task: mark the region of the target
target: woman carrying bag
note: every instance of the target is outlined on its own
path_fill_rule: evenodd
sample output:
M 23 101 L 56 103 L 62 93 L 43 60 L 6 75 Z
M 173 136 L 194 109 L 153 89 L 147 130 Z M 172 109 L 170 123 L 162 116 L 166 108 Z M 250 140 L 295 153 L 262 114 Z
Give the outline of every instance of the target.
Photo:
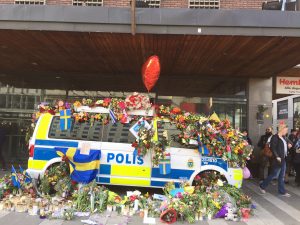
M 272 153 L 272 162 L 273 166 L 271 174 L 260 184 L 260 187 L 261 193 L 265 194 L 266 192 L 265 190 L 272 180 L 278 173 L 279 171 L 278 184 L 278 190 L 279 194 L 285 197 L 290 197 L 290 194 L 286 193 L 284 179 L 286 168 L 286 159 L 288 151 L 288 148 L 291 148 L 292 146 L 286 139 L 286 135 L 288 132 L 288 127 L 284 124 L 280 124 L 278 127 L 278 133 L 272 136 L 270 144 L 270 146 Z

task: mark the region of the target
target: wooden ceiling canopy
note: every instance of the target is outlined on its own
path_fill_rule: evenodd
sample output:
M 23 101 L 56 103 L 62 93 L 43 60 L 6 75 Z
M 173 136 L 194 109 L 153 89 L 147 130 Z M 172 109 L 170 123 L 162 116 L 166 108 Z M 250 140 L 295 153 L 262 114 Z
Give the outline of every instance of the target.
M 161 61 L 161 75 L 155 90 L 160 93 L 173 95 L 182 93 L 186 95 L 187 89 L 192 95 L 199 94 L 224 92 L 221 87 L 226 84 L 226 89 L 232 88 L 232 92 L 236 92 L 233 87 L 243 84 L 249 77 L 264 78 L 274 76 L 300 63 L 300 38 L 294 37 L 231 36 L 205 35 L 144 34 L 136 34 L 102 33 L 50 31 L 0 30 L 0 79 L 1 83 L 27 88 L 72 89 L 123 91 L 145 91 L 141 78 L 141 67 L 143 63 L 150 55 L 155 54 L 159 56 Z

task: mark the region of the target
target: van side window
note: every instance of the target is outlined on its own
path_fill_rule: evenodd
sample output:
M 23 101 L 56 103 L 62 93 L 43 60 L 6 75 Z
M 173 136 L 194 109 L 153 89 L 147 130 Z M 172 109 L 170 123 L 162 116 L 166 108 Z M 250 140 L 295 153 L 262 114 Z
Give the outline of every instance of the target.
M 114 124 L 110 123 L 104 126 L 100 121 L 96 121 L 92 124 L 89 122 L 76 122 L 72 119 L 71 129 L 62 131 L 60 129 L 60 116 L 54 116 L 49 131 L 49 138 L 60 139 L 84 140 L 91 141 L 101 141 L 106 142 L 127 143 L 131 143 L 135 141 L 135 137 L 131 133 L 129 130 L 130 128 L 135 122 L 131 124 L 123 124 L 119 122 Z
M 133 135 L 129 130 L 131 127 L 135 122 L 134 123 L 124 124 L 121 123 L 109 124 L 108 141 L 108 142 L 127 143 L 132 143 L 135 141 L 135 137 Z
M 74 127 L 74 121 L 72 118 L 71 129 L 72 130 L 61 130 L 60 127 L 60 118 L 58 117 L 53 117 L 53 118 L 49 131 L 49 138 L 54 138 L 69 139 L 71 135 L 71 133 Z
M 159 139 L 161 139 L 164 131 L 166 130 L 168 135 L 168 140 L 171 140 L 170 145 L 170 147 L 181 148 L 187 148 L 181 145 L 181 144 L 177 142 L 172 140 L 172 136 L 175 135 L 177 135 L 176 136 L 180 134 L 180 130 L 178 130 L 175 124 L 167 122 L 162 121 L 158 121 L 157 123 L 158 131 L 158 135 Z

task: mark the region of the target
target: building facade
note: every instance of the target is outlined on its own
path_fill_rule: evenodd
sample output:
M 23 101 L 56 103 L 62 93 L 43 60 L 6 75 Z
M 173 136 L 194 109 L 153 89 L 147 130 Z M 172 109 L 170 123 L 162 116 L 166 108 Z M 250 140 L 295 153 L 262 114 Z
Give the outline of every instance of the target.
M 157 103 L 168 103 L 203 114 L 218 113 L 222 119 L 228 118 L 236 128 L 243 129 L 247 128 L 255 145 L 264 128 L 271 125 L 272 91 L 272 79 L 280 73 L 300 63 L 300 15 L 294 12 L 262 10 L 262 1 L 231 0 L 150 0 L 136 1 L 136 9 L 132 8 L 129 0 L 0 0 L 0 81 L 3 85 L 0 94 L 1 122 L 10 126 L 17 124 L 18 131 L 14 130 L 10 135 L 23 135 L 24 130 L 31 122 L 30 114 L 40 101 L 52 101 L 58 98 L 69 98 L 92 97 L 98 94 L 103 97 L 108 95 L 134 91 L 145 92 L 141 76 L 142 64 L 152 55 L 156 55 L 160 58 L 161 66 L 160 78 L 152 92 L 156 97 Z M 25 144 L 10 138 L 8 145 L 8 157 L 21 157 L 13 143 Z M 258 118 L 259 109 L 263 104 L 268 110 Z
M 194 8 L 217 9 L 261 9 L 263 0 L 255 0 L 251 1 L 247 0 L 141 0 L 147 3 L 148 2 L 150 7 L 159 8 Z M 0 4 L 24 4 L 29 5 L 27 4 L 46 5 L 64 5 L 87 6 L 91 6 L 114 7 L 130 7 L 130 0 L 0 0 Z

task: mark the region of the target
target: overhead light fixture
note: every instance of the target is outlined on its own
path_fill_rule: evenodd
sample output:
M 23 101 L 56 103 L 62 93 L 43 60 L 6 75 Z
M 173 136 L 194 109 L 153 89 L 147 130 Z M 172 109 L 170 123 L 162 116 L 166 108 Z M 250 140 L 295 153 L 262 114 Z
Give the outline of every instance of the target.
M 294 68 L 300 68 L 300 64 L 296 64 L 298 65 L 294 66 Z
M 39 64 L 37 62 L 33 62 L 31 63 L 33 66 L 37 66 Z
M 56 76 L 56 79 L 60 79 L 61 77 L 60 76 Z

